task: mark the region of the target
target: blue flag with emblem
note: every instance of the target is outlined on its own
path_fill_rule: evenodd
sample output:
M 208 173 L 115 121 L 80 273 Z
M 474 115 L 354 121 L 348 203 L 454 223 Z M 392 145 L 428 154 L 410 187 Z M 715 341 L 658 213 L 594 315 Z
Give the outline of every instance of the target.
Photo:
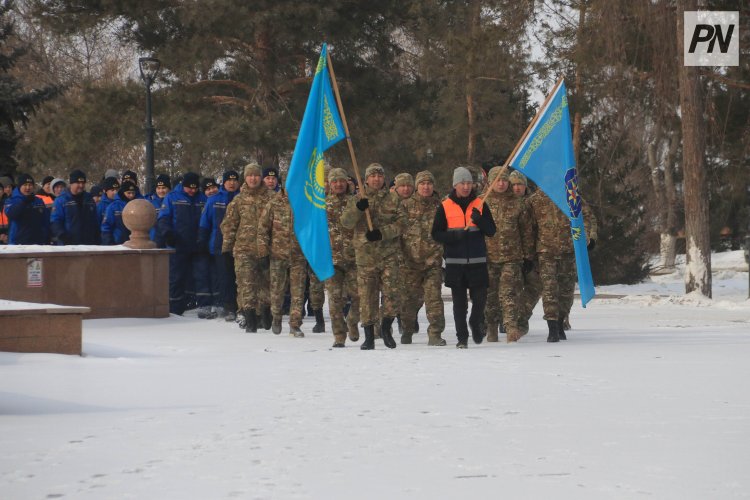
M 336 143 L 345 138 L 344 130 L 333 93 L 327 64 L 326 45 L 324 43 L 320 56 L 285 184 L 294 217 L 294 231 L 305 257 L 319 280 L 323 281 L 333 276 L 334 272 L 327 219 L 325 185 L 325 165 L 323 153 Z
M 511 159 L 509 164 L 533 180 L 550 198 L 570 220 L 571 233 L 575 255 L 579 287 L 583 308 L 595 296 L 595 290 L 589 262 L 582 210 L 582 202 L 578 192 L 578 180 L 573 147 L 569 111 L 565 84 L 561 81 L 538 114 L 538 118 L 524 140 Z

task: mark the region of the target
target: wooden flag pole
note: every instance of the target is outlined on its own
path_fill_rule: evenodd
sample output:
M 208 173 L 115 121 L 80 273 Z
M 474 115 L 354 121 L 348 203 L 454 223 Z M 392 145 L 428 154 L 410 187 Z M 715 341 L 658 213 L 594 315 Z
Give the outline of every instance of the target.
M 358 164 L 356 158 L 346 119 L 341 100 L 333 66 L 329 51 L 326 51 L 327 61 L 328 66 L 339 113 L 344 127 L 346 138 L 355 175 L 359 188 L 360 199 L 364 197 L 364 188 L 358 168 Z M 369 208 L 365 210 L 366 221 L 369 231 L 373 231 L 373 226 Z
M 545 108 L 551 98 L 556 92 L 563 81 L 563 77 L 560 77 L 551 91 L 545 99 L 545 100 L 528 126 L 503 165 L 503 169 L 507 167 L 514 155 L 528 135 L 532 128 L 538 120 L 540 115 Z M 492 184 L 488 186 L 487 190 L 485 192 L 481 197 L 483 203 L 492 190 L 499 177 L 499 176 L 494 179 Z

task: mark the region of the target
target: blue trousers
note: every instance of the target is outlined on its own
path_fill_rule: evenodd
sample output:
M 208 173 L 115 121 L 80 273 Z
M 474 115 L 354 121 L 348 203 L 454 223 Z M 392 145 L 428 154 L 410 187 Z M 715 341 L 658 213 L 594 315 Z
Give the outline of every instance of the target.
M 201 253 L 175 253 L 170 255 L 169 262 L 170 266 L 169 287 L 170 313 L 181 315 L 184 313 L 186 305 L 186 290 L 190 276 L 195 287 L 197 303 L 199 307 L 210 306 L 211 302 L 209 267 L 209 255 Z

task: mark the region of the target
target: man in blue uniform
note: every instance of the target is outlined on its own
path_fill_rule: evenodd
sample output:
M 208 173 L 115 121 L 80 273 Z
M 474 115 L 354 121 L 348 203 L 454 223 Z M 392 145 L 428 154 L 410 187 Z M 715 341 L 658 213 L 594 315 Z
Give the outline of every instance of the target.
M 45 202 L 35 194 L 35 184 L 33 178 L 27 174 L 21 174 L 18 178 L 18 185 L 13 191 L 11 197 L 5 202 L 4 211 L 9 223 L 8 244 L 38 244 L 42 245 L 49 244 L 50 234 L 50 210 L 45 206 Z
M 86 174 L 80 170 L 75 170 L 70 173 L 70 183 L 68 189 L 55 199 L 51 216 L 51 228 L 53 241 L 58 245 L 98 245 L 100 241 L 100 221 L 97 217 L 96 206 L 93 199 L 89 193 L 85 191 L 86 182 Z
M 119 245 L 125 243 L 129 238 L 130 232 L 123 222 L 122 215 L 124 209 L 128 202 L 136 198 L 137 190 L 136 185 L 129 181 L 124 181 L 118 193 L 118 199 L 112 202 L 108 207 L 101 226 L 101 237 L 103 245 Z

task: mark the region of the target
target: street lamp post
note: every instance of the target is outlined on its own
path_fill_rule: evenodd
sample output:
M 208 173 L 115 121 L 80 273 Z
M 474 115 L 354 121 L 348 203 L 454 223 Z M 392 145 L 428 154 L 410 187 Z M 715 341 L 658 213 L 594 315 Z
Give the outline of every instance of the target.
M 146 119 L 145 123 L 146 139 L 146 156 L 145 160 L 146 174 L 146 193 L 149 194 L 154 190 L 155 186 L 154 157 L 154 128 L 152 122 L 151 87 L 155 80 L 160 68 L 160 60 L 153 57 L 141 57 L 139 60 L 140 75 L 146 87 L 147 100 L 146 103 Z

